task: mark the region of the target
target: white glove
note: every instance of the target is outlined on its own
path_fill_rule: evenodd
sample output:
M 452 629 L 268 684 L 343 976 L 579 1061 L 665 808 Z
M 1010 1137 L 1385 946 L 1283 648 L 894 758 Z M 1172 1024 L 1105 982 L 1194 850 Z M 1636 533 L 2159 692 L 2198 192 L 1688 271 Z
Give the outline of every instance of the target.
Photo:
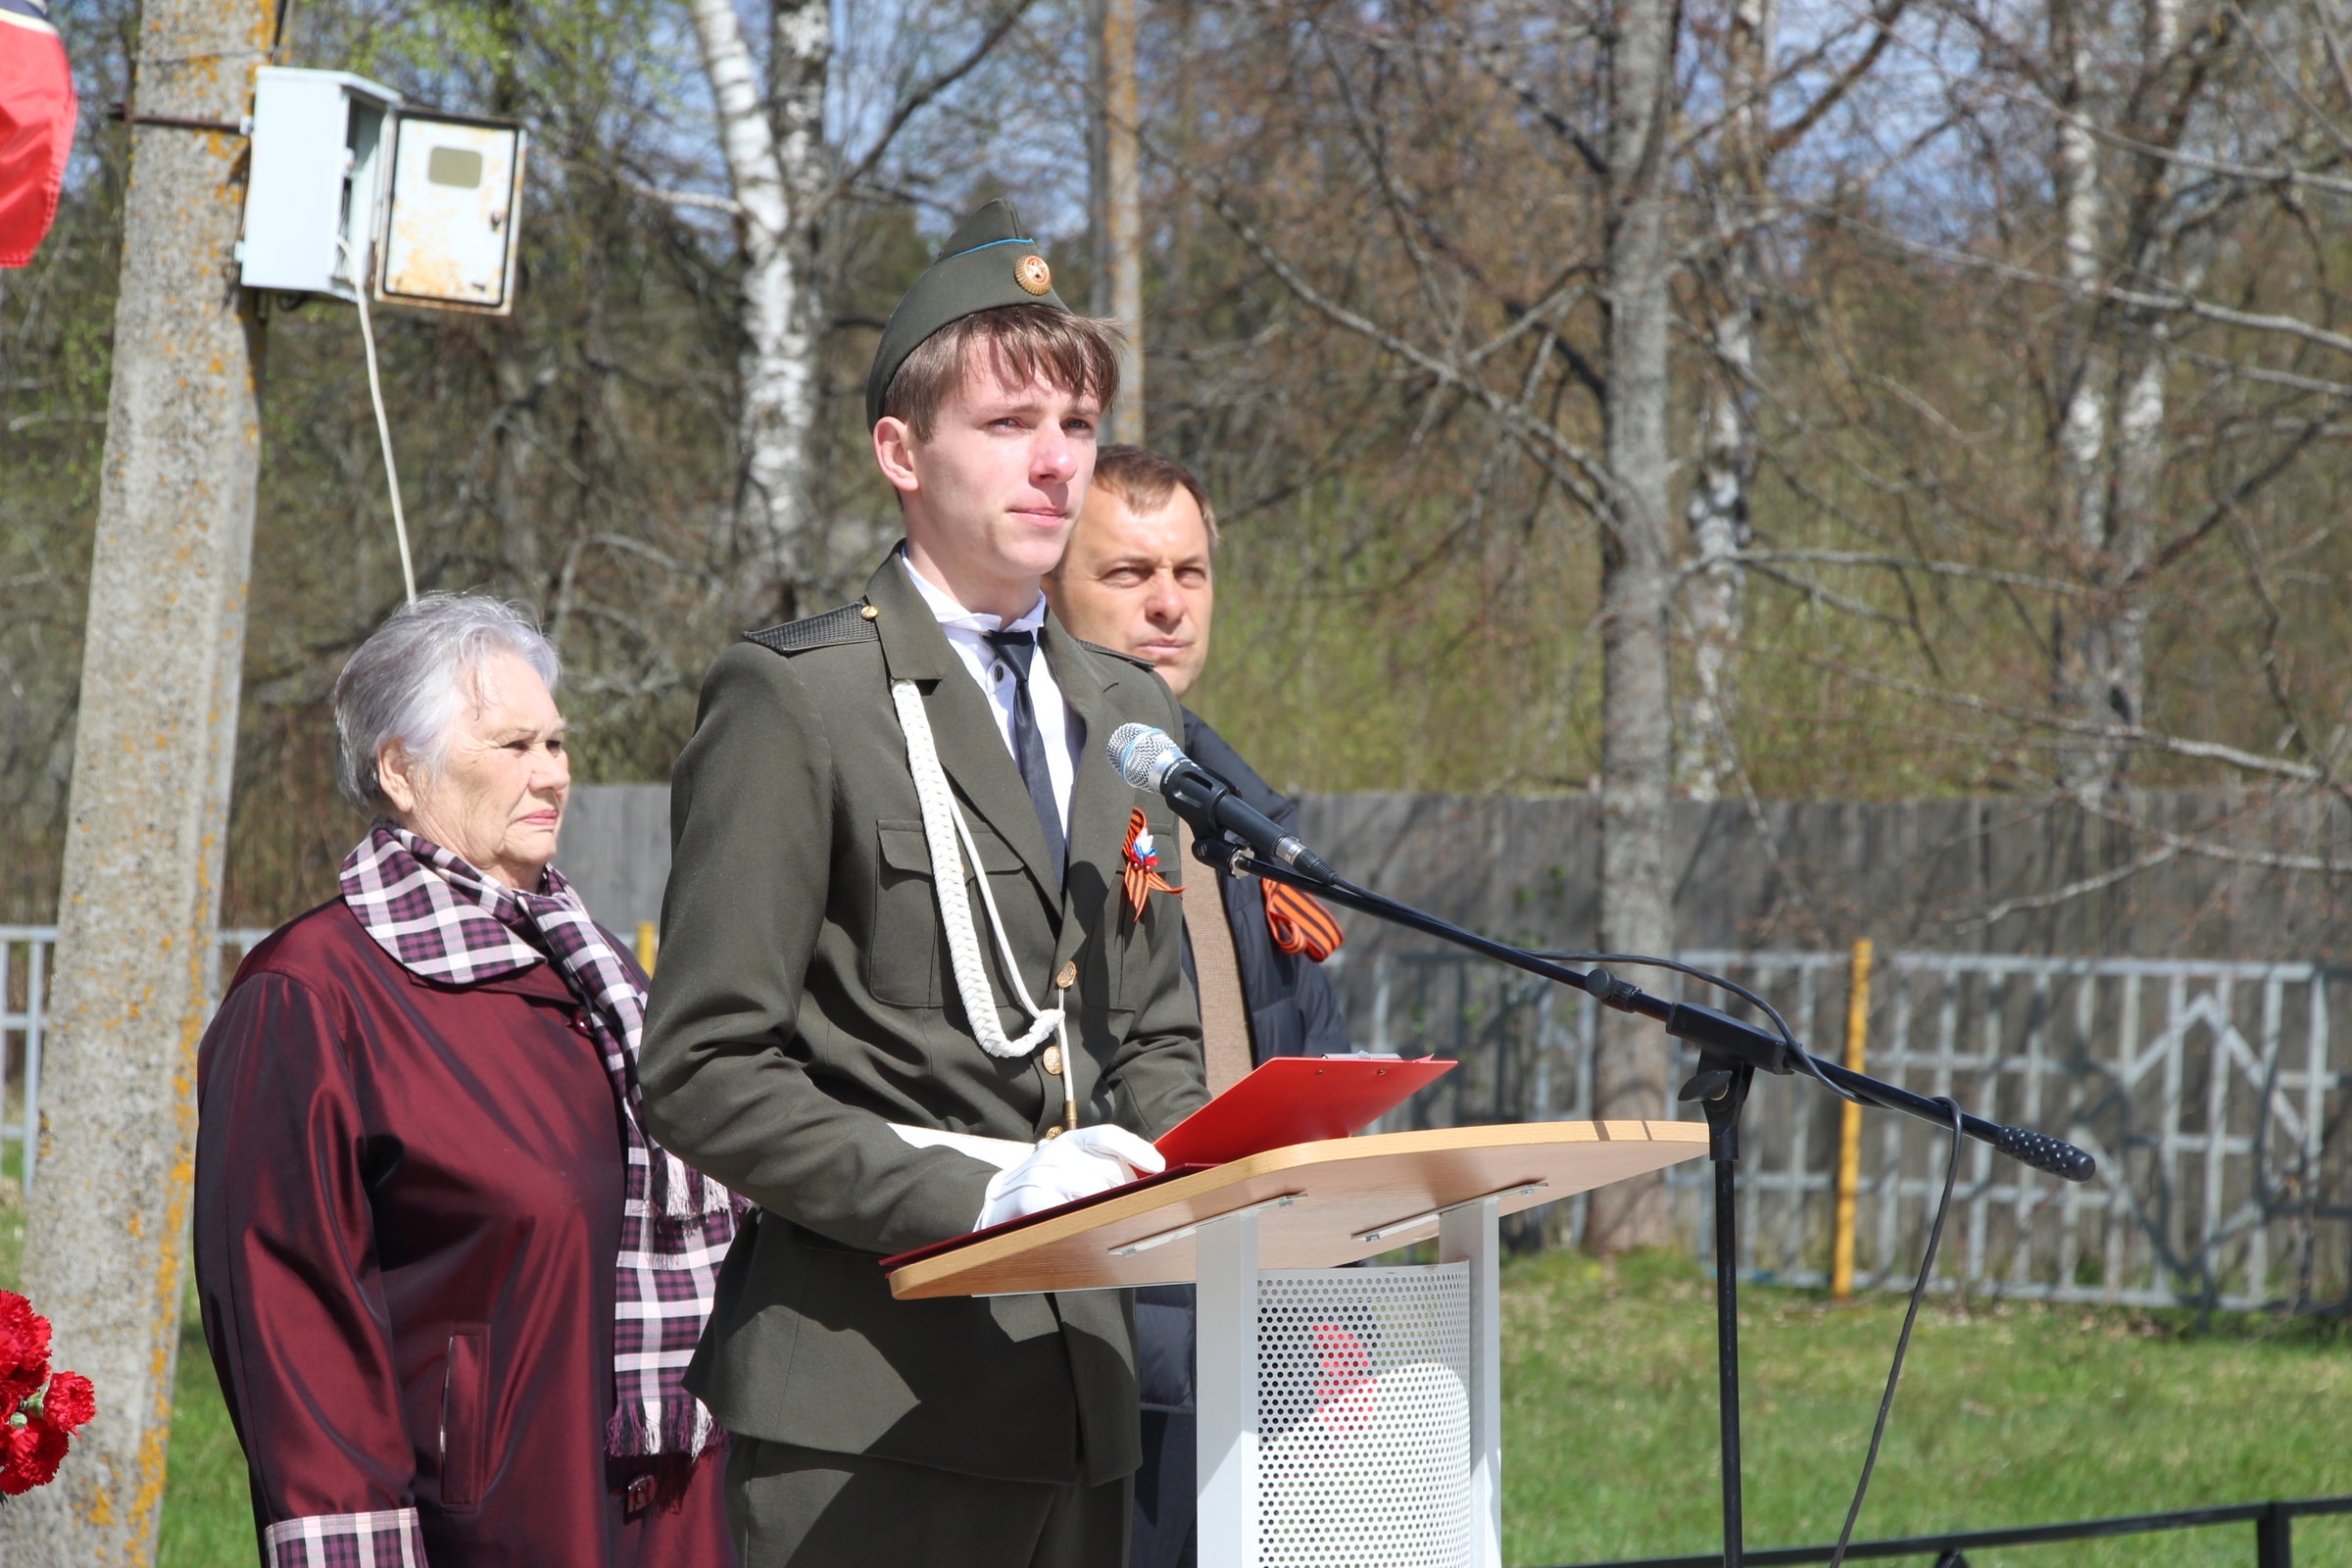
M 1165 1168 L 1164 1159 L 1150 1143 L 1119 1126 L 1105 1124 L 1079 1128 L 1043 1143 L 1022 1161 L 999 1172 L 988 1185 L 976 1228 L 983 1229 L 1115 1188 L 1146 1174 L 1157 1174 Z

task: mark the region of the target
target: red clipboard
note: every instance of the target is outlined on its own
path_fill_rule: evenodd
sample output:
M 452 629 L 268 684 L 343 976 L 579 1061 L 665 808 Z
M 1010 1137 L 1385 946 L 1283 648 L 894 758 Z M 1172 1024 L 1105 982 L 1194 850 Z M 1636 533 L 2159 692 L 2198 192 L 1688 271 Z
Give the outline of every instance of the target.
M 1171 1166 L 1211 1166 L 1292 1145 L 1350 1136 L 1457 1065 L 1455 1059 L 1376 1055 L 1274 1056 L 1159 1138 L 1154 1146 Z
M 1016 1230 L 1202 1169 L 1289 1145 L 1349 1137 L 1459 1063 L 1450 1058 L 1351 1055 L 1271 1058 L 1160 1138 L 1155 1146 L 1168 1163 L 1164 1172 L 977 1231 L 879 1260 L 885 1273 L 968 1243 L 972 1236 Z

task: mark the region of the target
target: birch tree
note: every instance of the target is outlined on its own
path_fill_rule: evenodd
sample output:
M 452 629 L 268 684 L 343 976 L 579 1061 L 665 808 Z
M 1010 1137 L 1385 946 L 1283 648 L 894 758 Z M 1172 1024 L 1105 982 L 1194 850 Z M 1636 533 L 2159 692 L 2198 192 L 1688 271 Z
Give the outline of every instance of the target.
M 1734 0 L 1726 30 L 1724 81 L 1731 102 L 1720 138 L 1713 206 L 1717 298 L 1709 336 L 1714 358 L 1700 416 L 1697 473 L 1687 504 L 1691 564 L 1685 600 L 1691 643 L 1692 689 L 1684 704 L 1678 779 L 1693 799 L 1714 800 L 1730 767 L 1729 666 L 1744 621 L 1739 557 L 1752 542 L 1750 495 L 1756 468 L 1753 399 L 1762 263 L 1758 234 L 1768 193 L 1764 175 L 1769 145 L 1770 65 L 1778 16 L 1778 0 Z
M 2096 145 L 2084 121 L 2092 101 L 2092 23 L 2082 0 L 2054 0 L 2049 14 L 2048 46 L 2059 71 L 2054 95 L 2062 113 L 2054 131 L 2053 183 L 2059 217 L 2062 276 L 2086 300 L 2095 301 L 2105 273 L 2102 230 L 2105 203 Z M 2062 523 L 2070 543 L 2092 571 L 2109 545 L 2109 451 L 2113 356 L 2099 323 L 2104 312 L 2095 305 L 2078 316 L 2080 343 L 2063 372 L 2065 387 L 2056 439 Z M 2092 612 L 2076 615 L 2060 631 L 2055 684 L 2058 709 L 2101 723 L 2118 678 L 2113 617 Z M 2112 779 L 2119 757 L 2112 747 L 2091 743 L 2073 750 L 2064 766 L 2064 781 L 2076 793 L 2093 793 Z
M 835 55 L 829 0 L 770 0 L 765 90 L 733 0 L 688 0 L 715 119 L 718 148 L 731 189 L 742 260 L 738 319 L 742 339 L 737 425 L 741 465 L 725 556 L 736 564 L 736 602 L 747 616 L 792 617 L 811 612 L 844 590 L 835 520 L 823 514 L 812 471 L 815 431 L 823 416 L 821 368 L 830 283 L 821 270 L 820 227 L 837 202 L 859 192 L 917 115 L 968 77 L 993 54 L 1033 1 L 985 6 L 974 41 L 961 54 L 902 84 L 861 149 L 848 150 L 828 139 L 825 107 Z M 948 11 L 904 13 L 898 23 L 912 36 L 955 32 Z
M 2081 82 L 2086 49 L 2077 41 L 2056 130 L 2067 278 L 2092 302 L 2085 314 L 2114 320 L 2117 342 L 2110 350 L 2094 336 L 2085 348 L 2061 431 L 2061 448 L 2073 512 L 2073 538 L 2095 595 L 2076 611 L 2061 636 L 2056 700 L 2059 710 L 2085 722 L 2129 727 L 2145 714 L 2147 610 L 2138 586 L 2150 564 L 2164 486 L 2171 328 L 2165 312 L 2106 306 L 2095 293 L 2116 270 L 2132 279 L 2167 279 L 2197 287 L 2193 260 L 2178 244 L 2183 220 L 2170 167 L 2158 151 L 2124 160 L 2132 178 L 2121 228 L 2120 269 L 2106 264 L 2100 159 Z M 2194 61 L 2181 71 L 2180 0 L 2144 0 L 2138 20 L 2137 56 L 2122 118 L 2158 144 L 2179 136 L 2204 73 Z M 2124 749 L 2107 741 L 2073 749 L 2065 760 L 2060 780 L 2079 799 L 2115 787 L 2122 775 Z M 2071 12 L 2062 12 L 2069 32 L 2081 30 Z
M 1737 762 L 1732 677 L 1745 617 L 1743 554 L 1753 543 L 1753 493 L 1759 466 L 1758 408 L 1759 351 L 1772 295 L 1768 247 L 1782 215 L 1775 185 L 1775 163 L 1816 128 L 1869 76 L 1890 42 L 1909 0 L 1881 0 L 1857 29 L 1862 41 L 1776 126 L 1772 109 L 1792 76 L 1827 63 L 1839 34 L 1809 51 L 1795 73 L 1784 73 L 1777 59 L 1781 0 L 1732 0 L 1719 20 L 1719 80 L 1724 102 L 1710 149 L 1700 140 L 1695 187 L 1713 227 L 1702 267 L 1705 341 L 1712 352 L 1701 382 L 1693 479 L 1685 509 L 1689 534 L 1683 609 L 1690 643 L 1690 689 L 1682 702 L 1676 781 L 1690 799 L 1715 800 Z
M 740 466 L 727 556 L 739 563 L 737 597 L 750 618 L 794 619 L 817 607 L 804 602 L 825 564 L 823 531 L 815 515 L 808 471 L 819 406 L 820 298 L 810 208 L 828 172 L 823 129 L 824 97 L 832 43 L 829 0 L 771 0 L 769 66 L 764 93 L 734 0 L 688 0 L 716 120 L 718 146 L 732 191 L 741 252 L 738 434 Z

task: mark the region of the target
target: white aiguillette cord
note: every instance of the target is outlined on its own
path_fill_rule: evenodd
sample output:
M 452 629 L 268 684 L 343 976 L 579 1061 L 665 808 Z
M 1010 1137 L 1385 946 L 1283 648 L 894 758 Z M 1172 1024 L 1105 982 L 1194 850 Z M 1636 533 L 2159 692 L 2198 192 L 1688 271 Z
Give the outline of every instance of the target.
M 906 739 L 908 761 L 922 814 L 936 894 L 957 990 L 979 1046 L 994 1057 L 1012 1058 L 1027 1055 L 1052 1033 L 1059 1043 L 1065 1128 L 1076 1129 L 1077 1112 L 1066 1025 L 1067 987 L 1057 987 L 1060 1005 L 1040 1009 L 1029 994 L 1002 923 L 984 868 L 978 880 L 983 906 L 1017 1001 L 1033 1023 L 1017 1040 L 1005 1036 L 965 891 L 964 856 L 980 865 L 981 858 L 939 760 L 921 696 L 912 680 L 892 681 L 892 695 Z

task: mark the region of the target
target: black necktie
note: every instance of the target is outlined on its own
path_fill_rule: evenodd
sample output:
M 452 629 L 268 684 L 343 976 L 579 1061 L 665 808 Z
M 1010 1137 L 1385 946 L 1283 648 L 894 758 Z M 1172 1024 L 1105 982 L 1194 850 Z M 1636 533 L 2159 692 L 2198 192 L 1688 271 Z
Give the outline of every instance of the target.
M 1017 681 L 1014 697 L 1014 749 L 1019 767 L 1045 835 L 1050 860 L 1058 873 L 1065 859 L 1065 837 L 1037 719 L 1028 678 L 1036 651 L 1034 631 L 1000 631 L 983 635 L 1013 672 Z

